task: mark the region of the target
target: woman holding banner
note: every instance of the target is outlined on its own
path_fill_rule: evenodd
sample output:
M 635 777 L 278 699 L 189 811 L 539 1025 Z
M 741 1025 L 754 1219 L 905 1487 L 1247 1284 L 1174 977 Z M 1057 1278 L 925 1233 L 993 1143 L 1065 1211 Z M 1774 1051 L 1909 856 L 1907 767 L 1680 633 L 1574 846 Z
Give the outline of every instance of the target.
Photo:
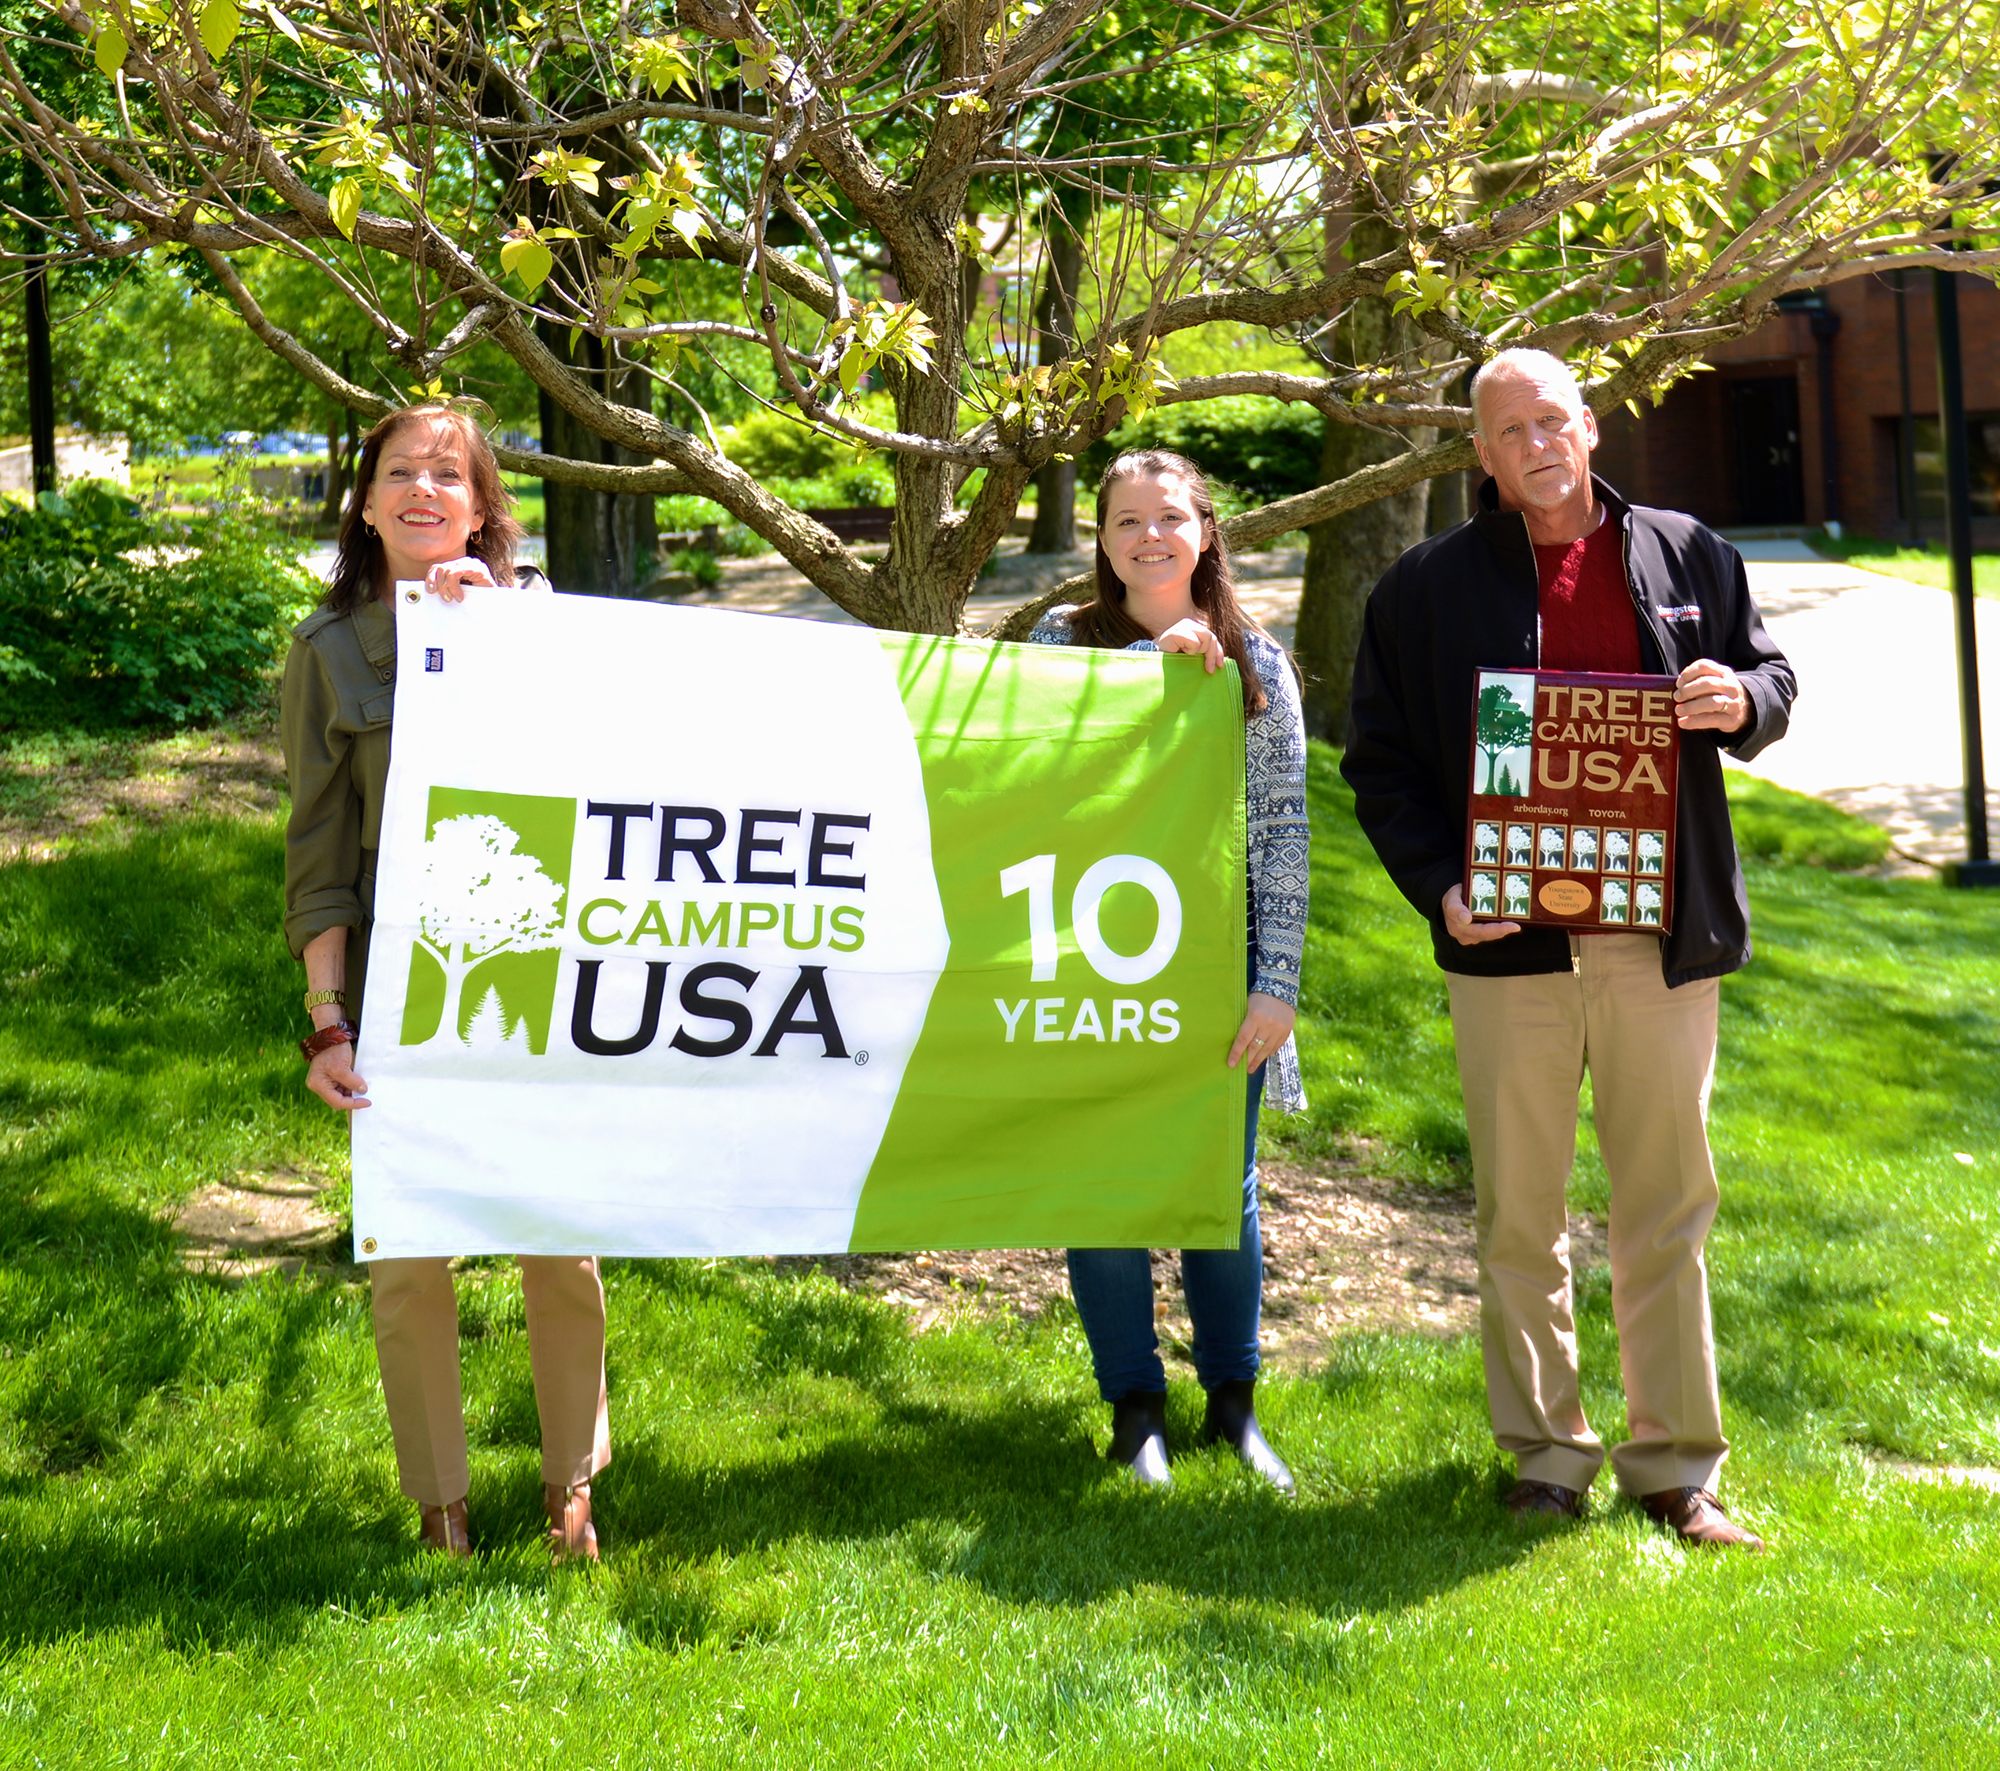
M 1242 615 L 1205 478 L 1191 461 L 1161 450 L 1119 456 L 1107 469 L 1099 487 L 1095 601 L 1050 611 L 1030 635 L 1035 642 L 1200 653 L 1211 672 L 1229 657 L 1242 673 L 1246 713 L 1250 984 L 1247 1013 L 1226 1060 L 1249 1065 L 1241 1238 L 1236 1250 L 1183 1250 L 1182 1267 L 1198 1378 L 1208 1396 L 1202 1443 L 1221 1441 L 1283 1494 L 1293 1492 L 1293 1477 L 1259 1429 L 1254 1409 L 1262 1278 L 1255 1149 L 1260 1097 L 1287 1111 L 1305 1106 L 1292 1034 L 1307 906 L 1309 829 L 1305 810 L 1305 739 L 1295 677 L 1284 649 Z M 1072 1292 L 1089 1341 L 1100 1394 L 1114 1407 L 1110 1458 L 1126 1463 L 1143 1484 L 1166 1484 L 1165 1377 L 1155 1332 L 1150 1252 L 1142 1249 L 1071 1249 L 1068 1258 Z
M 390 747 L 396 664 L 395 583 L 416 581 L 446 600 L 461 600 L 469 587 L 514 586 L 518 526 L 486 436 L 466 414 L 443 404 L 406 408 L 380 421 L 363 440 L 327 597 L 295 633 L 283 684 L 282 727 L 292 803 L 287 835 L 285 935 L 306 969 L 305 1005 L 317 1031 L 301 1042 L 309 1089 L 339 1112 L 367 1108 L 365 1080 L 353 1070 Z M 466 1506 L 469 1474 L 460 1384 L 456 1298 L 448 1261 L 441 1257 L 370 1262 L 374 1333 L 403 1492 L 419 1504 L 422 1541 L 455 1556 L 470 1555 Z M 543 1445 L 543 1475 L 552 1549 L 557 1558 L 597 1556 L 588 1484 L 610 1458 L 604 1366 L 604 1295 L 595 1258 L 522 1256 L 519 1260 Z

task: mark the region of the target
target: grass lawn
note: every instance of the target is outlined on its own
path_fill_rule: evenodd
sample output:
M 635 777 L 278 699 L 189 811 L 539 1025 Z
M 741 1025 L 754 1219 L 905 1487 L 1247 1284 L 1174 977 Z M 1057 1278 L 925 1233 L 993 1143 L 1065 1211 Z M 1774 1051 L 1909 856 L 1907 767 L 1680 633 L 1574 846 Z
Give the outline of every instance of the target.
M 607 1564 L 552 1576 L 538 1547 L 537 1433 L 517 1285 L 506 1262 L 470 1264 L 460 1278 L 477 1561 L 451 1566 L 414 1549 L 414 1510 L 397 1495 L 361 1286 L 338 1266 L 238 1283 L 184 1272 L 160 1213 L 205 1183 L 280 1162 L 345 1175 L 340 1129 L 298 1089 L 296 975 L 275 938 L 280 846 L 269 822 L 186 820 L 0 871 L 0 1764 L 624 1766 L 1238 1765 L 1694 1767 L 1983 1765 L 2000 1730 L 2000 1495 L 1899 1475 L 1888 1461 L 1999 1465 L 2000 901 L 1781 861 L 1751 867 L 1761 958 L 1727 985 L 1714 1121 L 1725 1194 L 1710 1252 L 1736 1507 L 1772 1544 L 1765 1557 L 1685 1554 L 1607 1492 L 1582 1527 L 1514 1526 L 1495 1512 L 1507 1472 L 1486 1436 L 1477 1345 L 1415 1334 L 1349 1337 L 1322 1367 L 1266 1383 L 1266 1424 L 1301 1478 L 1287 1505 L 1214 1453 L 1181 1456 L 1171 1496 L 1138 1493 L 1098 1455 L 1107 1432 L 1073 1316 L 1026 1324 L 967 1311 L 918 1336 L 898 1308 L 757 1262 L 616 1263 L 610 1272 L 615 1463 L 598 1485 Z M 1368 1138 L 1380 1164 L 1445 1187 L 1464 1184 L 1464 1147 L 1440 983 L 1420 930 L 1357 836 L 1331 751 L 1313 755 L 1316 881 L 1303 1036 L 1314 1116 L 1284 1135 L 1306 1157 Z M 1607 1436 L 1623 1432 L 1608 1288 L 1595 1273 L 1579 1299 L 1589 1407 Z M 1575 1193 L 1601 1213 L 1605 1179 L 1587 1138 Z M 1173 1394 L 1172 1432 L 1187 1445 L 1199 1415 L 1185 1377 Z
M 1817 532 L 1809 539 L 1812 549 L 1827 557 L 1839 559 L 1869 570 L 1944 589 L 1951 588 L 1949 557 L 1942 546 L 1911 546 L 1874 538 L 1850 537 L 1837 541 Z M 1974 587 L 1978 596 L 2000 597 L 2000 553 L 1984 552 L 1973 555 Z

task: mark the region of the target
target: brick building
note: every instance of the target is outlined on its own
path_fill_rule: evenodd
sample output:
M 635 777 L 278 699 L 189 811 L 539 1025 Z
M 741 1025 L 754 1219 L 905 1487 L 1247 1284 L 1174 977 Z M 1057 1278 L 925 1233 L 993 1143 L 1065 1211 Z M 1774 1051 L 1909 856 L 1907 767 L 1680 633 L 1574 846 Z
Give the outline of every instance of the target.
M 1711 369 L 1675 385 L 1658 409 L 1643 408 L 1639 419 L 1622 409 L 1605 420 L 1596 466 L 1612 485 L 1637 502 L 1686 511 L 1719 528 L 1818 526 L 1835 517 L 1849 532 L 1905 539 L 1912 521 L 1923 540 L 1942 540 L 1943 514 L 1931 273 L 1908 272 L 1899 345 L 1898 296 L 1892 277 L 1861 277 L 1794 299 L 1758 332 L 1719 346 L 1709 356 Z M 1959 276 L 1976 545 L 2000 548 L 2000 289 L 1982 278 Z M 1909 448 L 1905 450 L 1904 364 L 1908 377 Z

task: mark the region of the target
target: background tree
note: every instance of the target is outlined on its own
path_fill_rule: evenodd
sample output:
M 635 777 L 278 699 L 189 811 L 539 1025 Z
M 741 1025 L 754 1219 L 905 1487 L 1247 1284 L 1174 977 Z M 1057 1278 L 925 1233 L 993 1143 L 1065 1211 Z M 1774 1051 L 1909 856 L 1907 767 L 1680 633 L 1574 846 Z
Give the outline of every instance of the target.
M 63 265 L 114 264 L 171 244 L 193 250 L 261 342 L 330 396 L 370 418 L 413 391 L 448 391 L 481 347 L 496 350 L 604 450 L 502 455 L 507 466 L 606 494 L 699 492 L 763 537 L 845 610 L 883 627 L 946 633 L 1035 473 L 1154 405 L 1238 396 L 1294 401 L 1393 444 L 1318 488 L 1231 517 L 1232 543 L 1261 543 L 1470 466 L 1465 413 L 1446 391 L 1503 343 L 1548 347 L 1582 366 L 1595 409 L 1658 392 L 1714 344 L 1759 325 L 1781 294 L 1892 266 L 1992 267 L 1992 248 L 1952 255 L 1951 211 L 1983 220 L 1996 159 L 1995 2 L 1637 13 L 1627 0 L 1486 11 L 1456 3 L 1357 6 L 1326 20 L 1255 0 L 1182 10 L 1171 28 L 1092 0 L 773 0 L 679 0 L 678 32 L 633 0 L 593 0 L 537 17 L 491 0 L 348 10 L 261 0 L 55 0 L 0 37 L 0 131 L 57 194 L 56 215 L 14 223 Z M 895 524 L 886 559 L 865 560 L 722 453 L 691 383 L 754 350 L 778 409 L 890 464 Z M 1075 342 L 1048 365 L 1029 362 L 1032 328 L 977 334 L 981 213 L 1024 233 L 1071 193 L 1087 206 Z M 351 376 L 271 315 L 255 255 L 288 258 L 372 327 L 397 378 Z M 1044 129 L 1053 109 L 1167 70 L 1201 69 L 1206 109 L 1162 121 L 1152 139 L 1055 140 Z M 1162 343 L 1212 327 L 1267 334 L 1321 362 L 1169 378 Z M 38 70 L 66 50 L 74 74 L 54 103 Z M 1306 660 L 1324 683 L 1343 674 L 1331 645 Z M 1949 185 L 1932 187 L 1927 154 L 1954 150 Z M 711 317 L 712 274 L 734 290 L 728 318 Z M 639 381 L 673 400 L 671 420 L 633 392 Z M 1328 218 L 1359 218 L 1329 258 Z M 865 376 L 886 388 L 887 411 L 858 399 Z

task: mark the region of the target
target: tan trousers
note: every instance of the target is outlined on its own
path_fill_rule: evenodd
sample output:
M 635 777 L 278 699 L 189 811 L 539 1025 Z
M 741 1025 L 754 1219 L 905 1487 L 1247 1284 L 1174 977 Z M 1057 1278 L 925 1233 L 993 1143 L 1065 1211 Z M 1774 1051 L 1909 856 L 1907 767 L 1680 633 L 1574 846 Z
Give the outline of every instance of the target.
M 1714 1488 L 1725 1453 L 1703 1247 L 1719 1199 L 1705 1125 L 1716 1050 L 1719 986 L 1714 979 L 1665 988 L 1657 936 L 1608 934 L 1572 938 L 1572 972 L 1496 979 L 1448 975 L 1453 1025 L 1474 1168 L 1482 1335 L 1491 1420 L 1498 1445 L 1516 1456 L 1519 1477 L 1585 1490 L 1603 1463 L 1604 1448 L 1584 1416 L 1580 1394 L 1565 1193 L 1574 1158 L 1579 1089 L 1586 1067 L 1592 1080 L 1597 1136 L 1610 1181 L 1609 1259 L 1631 1438 L 1611 1454 L 1617 1480 L 1637 1496 L 1686 1485 Z
M 457 1305 L 449 1263 L 445 1258 L 380 1259 L 370 1263 L 374 1335 L 403 1493 L 421 1505 L 445 1505 L 465 1497 L 470 1485 L 460 1381 Z M 587 1481 L 611 1460 L 605 1375 L 605 1304 L 595 1257 L 519 1256 L 531 1364 L 542 1436 L 544 1482 L 567 1486 Z

